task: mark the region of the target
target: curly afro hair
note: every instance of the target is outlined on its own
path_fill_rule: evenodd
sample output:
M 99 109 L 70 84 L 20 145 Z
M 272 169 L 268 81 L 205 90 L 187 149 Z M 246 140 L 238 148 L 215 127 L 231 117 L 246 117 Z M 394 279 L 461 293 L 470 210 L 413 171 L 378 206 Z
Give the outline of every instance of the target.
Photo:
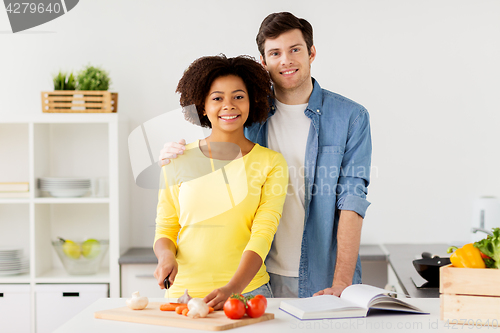
M 180 103 L 184 110 L 185 119 L 192 123 L 206 127 L 211 128 L 211 124 L 207 116 L 203 116 L 206 97 L 213 82 L 216 78 L 232 75 L 239 77 L 243 80 L 249 95 L 250 102 L 249 115 L 247 120 L 243 126 L 248 127 L 255 123 L 261 123 L 265 121 L 268 115 L 269 109 L 269 97 L 272 93 L 270 76 L 267 72 L 253 57 L 244 55 L 232 58 L 228 58 L 223 54 L 215 56 L 208 56 L 202 57 L 194 61 L 187 69 L 178 84 L 176 91 L 181 94 L 180 99 Z M 195 105 L 196 108 L 187 108 L 191 105 Z

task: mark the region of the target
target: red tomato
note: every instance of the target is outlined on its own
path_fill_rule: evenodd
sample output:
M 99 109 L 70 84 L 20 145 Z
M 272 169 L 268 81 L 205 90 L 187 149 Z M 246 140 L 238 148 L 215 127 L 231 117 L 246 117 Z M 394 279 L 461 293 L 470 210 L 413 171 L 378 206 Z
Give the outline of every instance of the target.
M 237 299 L 241 301 L 242 301 L 246 308 L 246 306 L 247 298 L 241 294 L 234 294 L 234 293 L 229 297 L 232 298 Z
M 267 300 L 265 296 L 258 294 L 260 295 L 257 295 L 253 298 L 258 298 L 263 300 L 266 306 L 267 309 Z
M 264 314 L 267 307 L 267 301 L 264 296 L 260 295 L 257 295 L 257 296 L 247 301 L 247 306 L 246 313 L 252 318 L 257 318 L 263 315 Z
M 225 303 L 223 309 L 226 316 L 231 319 L 238 319 L 242 318 L 245 313 L 245 306 L 243 302 L 241 300 L 233 298 L 229 298 Z

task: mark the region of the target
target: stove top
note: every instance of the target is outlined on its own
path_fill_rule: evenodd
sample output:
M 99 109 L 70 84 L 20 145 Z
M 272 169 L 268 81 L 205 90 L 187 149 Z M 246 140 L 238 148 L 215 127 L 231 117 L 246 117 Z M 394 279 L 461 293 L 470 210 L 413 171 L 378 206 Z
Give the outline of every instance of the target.
M 417 289 L 435 289 L 439 288 L 439 283 L 432 283 L 427 281 L 419 276 L 418 277 L 412 276 L 411 279 Z

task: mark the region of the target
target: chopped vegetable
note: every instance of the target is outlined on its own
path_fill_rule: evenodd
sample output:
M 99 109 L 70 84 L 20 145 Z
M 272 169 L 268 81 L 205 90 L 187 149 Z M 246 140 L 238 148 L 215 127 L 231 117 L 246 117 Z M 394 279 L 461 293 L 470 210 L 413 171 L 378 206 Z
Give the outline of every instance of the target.
M 493 235 L 489 235 L 484 239 L 480 241 L 474 243 L 474 247 L 487 256 L 491 258 L 489 259 L 485 258 L 484 262 L 485 262 L 487 267 L 499 269 L 500 267 L 500 228 L 492 228 Z
M 147 307 L 148 303 L 148 298 L 146 297 L 140 297 L 139 291 L 135 291 L 137 292 L 132 293 L 132 298 L 126 300 L 126 303 L 129 308 L 133 310 L 141 310 Z
M 160 310 L 163 311 L 175 311 L 177 307 L 182 305 L 187 306 L 186 304 L 178 303 L 165 303 L 160 305 Z
M 457 267 L 468 268 L 485 268 L 486 266 L 481 256 L 481 251 L 474 247 L 473 243 L 470 243 L 463 246 L 462 248 L 456 249 L 454 253 L 450 256 L 450 260 L 453 266 Z M 448 254 L 451 249 L 452 248 L 448 249 Z
M 186 305 L 180 305 L 176 307 L 175 312 L 180 315 L 188 312 L 189 310 L 186 303 Z M 209 313 L 210 313 L 214 312 L 214 308 L 209 306 Z M 185 310 L 187 311 L 184 311 Z
M 185 309 L 187 309 L 187 304 L 185 305 L 180 305 L 175 308 L 175 312 L 178 314 L 182 314 L 182 311 Z

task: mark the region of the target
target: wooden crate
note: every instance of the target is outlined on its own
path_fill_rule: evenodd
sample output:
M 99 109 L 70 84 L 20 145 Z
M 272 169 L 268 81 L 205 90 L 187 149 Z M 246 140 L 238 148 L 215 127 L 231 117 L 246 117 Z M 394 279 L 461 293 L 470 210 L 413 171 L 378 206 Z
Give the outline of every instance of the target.
M 64 91 L 43 92 L 41 93 L 42 103 L 42 111 L 48 113 L 108 113 L 117 112 L 118 93 L 112 93 L 108 91 Z
M 448 265 L 440 268 L 440 285 L 441 319 L 447 322 L 445 324 L 457 324 L 479 326 L 487 325 L 490 326 L 500 326 L 500 269 L 483 269 L 461 268 L 454 267 Z

